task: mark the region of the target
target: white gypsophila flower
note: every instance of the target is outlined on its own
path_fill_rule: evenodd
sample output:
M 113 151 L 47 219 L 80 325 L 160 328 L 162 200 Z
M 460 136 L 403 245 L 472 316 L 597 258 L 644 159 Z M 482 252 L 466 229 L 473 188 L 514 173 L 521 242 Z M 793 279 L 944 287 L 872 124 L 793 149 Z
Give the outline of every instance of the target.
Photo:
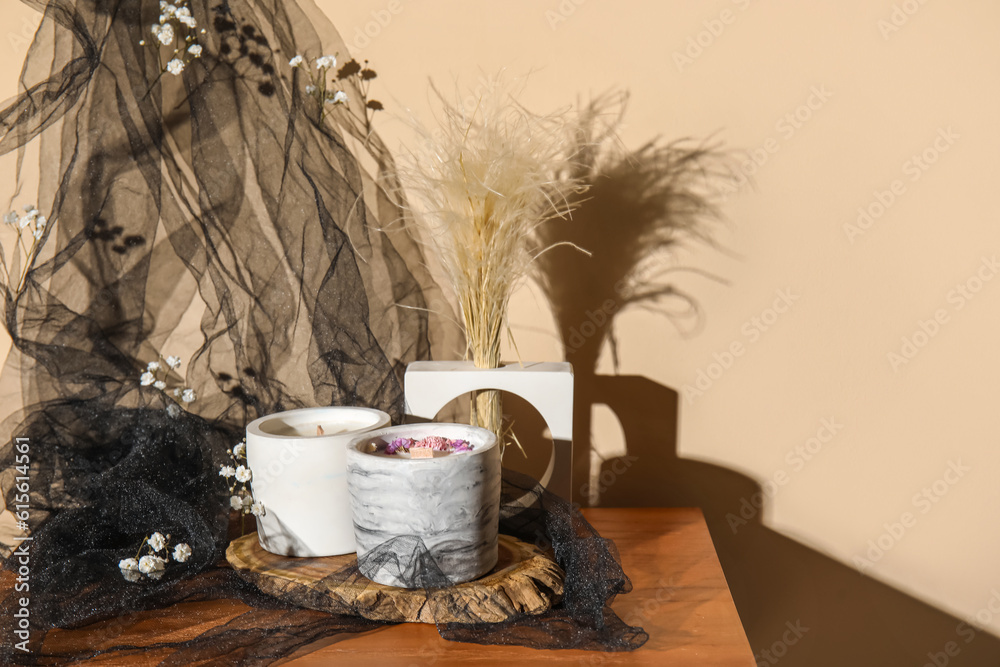
M 296 55 L 290 59 L 289 64 L 292 68 L 301 66 L 304 62 L 304 57 L 300 55 Z
M 148 539 L 147 542 L 152 549 L 156 552 L 160 551 L 164 548 L 166 544 L 166 540 L 162 534 L 158 532 L 154 532 Z
M 246 446 L 246 442 L 240 442 L 234 447 L 232 452 L 233 456 L 240 457 L 245 456 Z
M 35 204 L 28 204 L 23 206 L 23 209 L 25 212 L 30 214 L 33 213 L 37 214 L 37 208 Z
M 138 565 L 140 572 L 147 574 L 163 570 L 165 562 L 163 558 L 153 555 L 147 555 L 140 558 Z
M 32 234 L 35 239 L 41 239 L 44 233 L 44 227 L 36 227 Z
M 167 413 L 171 418 L 175 418 L 179 416 L 181 411 L 180 407 L 174 403 L 170 403 L 166 408 Z
M 27 215 L 20 218 L 19 223 L 19 228 L 23 229 L 29 225 L 30 225 L 33 219 L 31 215 Z
M 176 397 L 180 397 L 180 394 L 181 396 L 183 390 L 182 389 L 178 387 L 173 390 L 173 395 Z
M 219 471 L 219 475 L 227 478 L 234 477 L 237 471 L 232 466 L 226 465 L 221 466 Z
M 184 543 L 180 543 L 175 546 L 173 553 L 174 560 L 182 563 L 187 561 L 192 554 L 192 550 L 188 544 Z
M 181 395 L 181 400 L 186 403 L 190 403 L 196 400 L 197 396 L 195 391 L 189 388 L 188 389 L 184 389 Z
M 140 379 L 140 386 L 148 386 L 154 383 L 156 379 L 153 373 L 147 371 L 141 374 Z
M 147 364 L 147 370 L 150 371 L 155 371 L 160 370 L 161 367 L 159 362 L 157 361 L 152 361 Z
M 250 495 L 244 495 L 242 498 L 242 512 L 245 514 L 250 514 L 253 500 Z
M 44 228 L 47 224 L 47 218 L 43 215 L 38 215 L 35 222 L 37 228 L 38 227 Z
M 306 85 L 305 90 L 306 94 L 311 95 L 315 93 L 317 89 L 315 85 Z
M 172 4 L 168 4 L 164 9 L 165 13 L 169 16 L 175 15 L 178 11 L 176 6 Z
M 190 9 L 182 6 L 183 7 L 176 8 L 175 13 L 174 11 L 174 16 L 179 19 L 183 19 L 192 15 Z
M 160 10 L 161 12 L 165 11 L 166 8 L 169 3 L 165 0 L 160 0 L 159 5 Z
M 177 369 L 181 364 L 181 360 L 179 357 L 171 355 L 166 358 L 165 361 L 169 368 L 173 369 Z
M 187 48 L 188 51 L 192 56 L 196 58 L 201 56 L 203 51 L 203 47 L 198 44 L 193 44 Z
M 179 22 L 192 29 L 197 28 L 197 22 L 194 17 L 189 15 L 184 17 L 178 17 Z
M 236 468 L 235 475 L 236 480 L 241 483 L 245 483 L 250 481 L 252 476 L 250 469 L 242 465 L 241 465 Z
M 155 382 L 153 386 L 157 389 L 162 391 L 166 389 L 166 382 L 162 381 L 163 380 L 159 380 Z
M 347 94 L 343 91 L 337 91 L 331 99 L 331 104 L 346 104 L 348 100 Z
M 13 225 L 18 223 L 19 217 L 17 213 L 13 211 L 11 211 L 5 215 L 3 219 L 6 224 Z
M 121 573 L 126 581 L 134 583 L 139 582 L 142 578 L 140 573 L 136 570 L 121 570 Z
M 265 515 L 265 510 L 263 504 L 259 501 L 254 501 L 251 505 L 251 513 L 255 516 L 259 517 Z
M 119 568 L 123 570 L 129 570 L 133 571 L 138 569 L 138 561 L 134 558 L 127 558 L 119 561 Z
M 160 580 L 165 572 L 161 570 L 149 572 L 146 576 L 153 580 Z
M 185 67 L 184 62 L 179 59 L 175 58 L 168 62 L 166 67 L 167 71 L 173 75 L 178 75 L 182 73 Z
M 315 61 L 317 69 L 330 68 L 336 67 L 337 61 L 335 56 L 331 55 L 323 56 L 316 59 Z
M 168 23 L 160 26 L 159 30 L 154 33 L 158 40 L 164 45 L 170 45 L 174 42 L 175 36 L 174 30 L 171 24 Z
M 230 504 L 233 510 L 241 510 L 243 505 L 242 500 L 239 496 L 232 495 L 230 499 Z

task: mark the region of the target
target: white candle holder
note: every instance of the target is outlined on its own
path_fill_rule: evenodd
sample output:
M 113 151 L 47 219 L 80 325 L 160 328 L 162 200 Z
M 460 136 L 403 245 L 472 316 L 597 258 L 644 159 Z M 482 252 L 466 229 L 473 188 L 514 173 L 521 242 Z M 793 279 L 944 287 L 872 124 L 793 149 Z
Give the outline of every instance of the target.
M 335 406 L 299 409 L 270 415 L 257 419 L 247 426 L 247 461 L 252 473 L 253 498 L 264 505 L 264 515 L 257 517 L 258 537 L 261 547 L 269 552 L 285 556 L 316 557 L 356 552 L 354 531 L 346 479 L 346 449 L 351 440 L 364 433 L 389 425 L 390 417 L 382 411 L 367 408 Z M 318 433 L 317 426 L 322 427 L 323 433 Z
M 539 362 L 511 363 L 497 369 L 479 369 L 470 361 L 420 361 L 408 364 L 404 378 L 404 392 L 407 414 L 418 418 L 432 420 L 442 408 L 455 398 L 474 391 L 494 389 L 516 394 L 532 405 L 540 414 L 548 426 L 553 442 L 553 450 L 540 483 L 543 487 L 567 500 L 572 501 L 573 379 L 572 365 L 567 362 Z

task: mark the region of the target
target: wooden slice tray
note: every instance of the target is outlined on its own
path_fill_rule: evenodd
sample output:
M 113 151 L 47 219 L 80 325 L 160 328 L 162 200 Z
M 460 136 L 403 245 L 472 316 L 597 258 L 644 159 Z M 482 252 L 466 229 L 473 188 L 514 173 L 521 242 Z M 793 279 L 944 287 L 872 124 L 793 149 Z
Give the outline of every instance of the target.
M 300 606 L 333 613 L 358 615 L 373 620 L 400 622 L 419 622 L 498 623 L 523 614 L 539 614 L 551 608 L 562 597 L 564 573 L 550 557 L 534 547 L 509 536 L 499 535 L 499 558 L 496 568 L 478 580 L 440 589 L 404 589 L 373 583 L 357 571 L 355 554 L 312 558 L 298 558 L 273 554 L 260 547 L 256 532 L 231 541 L 226 553 L 227 560 L 241 577 L 253 583 L 265 593 Z

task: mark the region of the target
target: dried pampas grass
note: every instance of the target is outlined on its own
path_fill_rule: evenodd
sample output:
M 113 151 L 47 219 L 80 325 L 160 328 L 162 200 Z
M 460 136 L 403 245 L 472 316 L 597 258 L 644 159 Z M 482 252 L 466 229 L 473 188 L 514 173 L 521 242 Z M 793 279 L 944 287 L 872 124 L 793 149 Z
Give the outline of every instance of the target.
M 581 190 L 580 182 L 571 175 L 566 156 L 568 120 L 566 112 L 542 116 L 529 112 L 516 100 L 522 86 L 497 78 L 470 95 L 457 90 L 454 104 L 432 86 L 439 108 L 433 130 L 417 124 L 418 146 L 404 154 L 400 167 L 400 179 L 409 200 L 416 206 L 415 217 L 424 228 L 457 296 L 467 340 L 467 353 L 478 368 L 500 367 L 502 334 L 509 331 L 507 318 L 509 298 L 538 255 L 548 249 L 539 245 L 538 226 L 547 220 L 568 215 L 573 197 Z M 472 402 L 472 422 L 501 435 L 501 411 L 499 391 L 483 391 Z

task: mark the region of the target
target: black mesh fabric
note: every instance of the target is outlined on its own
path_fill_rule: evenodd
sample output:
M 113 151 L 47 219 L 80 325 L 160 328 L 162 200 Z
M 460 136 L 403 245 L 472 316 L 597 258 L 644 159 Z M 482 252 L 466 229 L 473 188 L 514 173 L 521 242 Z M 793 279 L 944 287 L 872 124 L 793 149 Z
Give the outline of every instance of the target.
M 439 632 L 445 639 L 478 643 L 522 645 L 540 649 L 578 649 L 608 651 L 629 651 L 637 649 L 648 640 L 648 634 L 641 628 L 627 625 L 609 608 L 617 595 L 631 591 L 631 583 L 623 571 L 614 542 L 601 537 L 576 508 L 563 499 L 545 490 L 530 477 L 510 470 L 504 470 L 499 531 L 542 549 L 551 549 L 557 562 L 565 572 L 563 600 L 551 610 L 540 615 L 499 624 L 438 624 Z
M 23 0 L 45 14 L 22 71 L 23 93 L 0 109 L 0 153 L 18 152 L 19 167 L 37 149 L 39 181 L 36 203 L 50 219 L 22 289 L 4 284 L 4 324 L 13 341 L 0 384 L 20 383 L 20 405 L 7 405 L 0 431 L 0 485 L 9 508 L 16 504 L 16 441 L 29 444 L 31 654 L 14 650 L 13 614 L 23 593 L 7 588 L 0 606 L 0 660 L 48 664 L 100 656 L 127 657 L 149 649 L 116 641 L 117 633 L 137 611 L 213 599 L 236 599 L 250 608 L 198 636 L 156 640 L 163 665 L 219 659 L 265 665 L 319 638 L 378 625 L 358 618 L 289 607 L 265 596 L 220 564 L 234 521 L 218 471 L 250 419 L 303 405 L 366 405 L 402 417 L 402 371 L 410 360 L 461 355 L 460 338 L 405 212 L 386 193 L 398 191 L 388 150 L 367 127 L 358 86 L 342 83 L 350 102 L 324 118 L 300 71 L 287 66 L 292 54 L 349 56 L 342 40 L 310 3 L 291 0 L 190 0 L 204 53 L 179 76 L 163 75 L 148 31 L 160 13 L 158 0 Z M 443 637 L 465 641 L 520 643 L 541 647 L 635 648 L 644 636 L 609 613 L 608 601 L 629 587 L 610 545 L 564 504 L 537 491 L 534 504 L 505 512 L 505 522 L 532 542 L 550 540 L 569 577 L 566 602 L 548 618 L 502 628 L 441 627 Z M 190 545 L 194 554 L 186 563 L 170 563 L 162 579 L 127 582 L 116 565 L 156 529 Z M 194 389 L 198 398 L 189 404 L 138 380 L 148 361 L 182 352 L 184 365 L 168 373 L 169 384 Z M 42 642 L 51 628 L 78 628 L 96 623 L 111 624 L 82 643 Z M 18 566 L 13 557 L 6 562 L 5 583 Z M 195 342 L 180 335 L 196 321 Z

